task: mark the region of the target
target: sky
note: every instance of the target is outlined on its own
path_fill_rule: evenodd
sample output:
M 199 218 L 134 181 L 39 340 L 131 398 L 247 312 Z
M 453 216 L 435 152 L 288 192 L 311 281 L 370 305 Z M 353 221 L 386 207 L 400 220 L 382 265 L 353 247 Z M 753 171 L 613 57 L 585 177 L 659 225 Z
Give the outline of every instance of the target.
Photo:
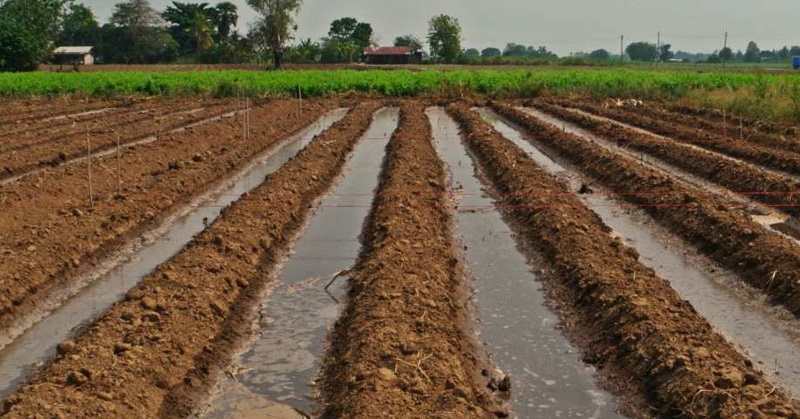
M 672 51 L 710 52 L 722 48 L 725 30 L 729 32 L 728 45 L 734 50 L 744 50 L 748 41 L 753 40 L 763 49 L 779 48 L 785 45 L 800 45 L 800 2 L 793 0 L 563 0 L 555 1 L 503 0 L 305 0 L 297 20 L 299 26 L 296 37 L 317 39 L 326 35 L 331 21 L 346 16 L 372 23 L 379 45 L 390 45 L 397 35 L 414 34 L 424 40 L 428 21 L 432 16 L 443 13 L 459 18 L 463 31 L 464 47 L 481 49 L 492 46 L 502 48 L 509 42 L 538 46 L 543 45 L 561 55 L 604 48 L 613 53 L 619 51 L 620 35 L 625 35 L 625 44 L 636 41 L 656 42 L 660 30 L 662 42 L 672 44 Z M 101 22 L 107 20 L 113 9 L 114 0 L 79 0 L 92 7 Z M 247 24 L 257 17 L 244 0 L 230 0 L 240 7 L 240 32 L 247 32 Z M 161 11 L 171 0 L 151 0 L 152 4 Z M 213 4 L 216 0 L 204 0 Z

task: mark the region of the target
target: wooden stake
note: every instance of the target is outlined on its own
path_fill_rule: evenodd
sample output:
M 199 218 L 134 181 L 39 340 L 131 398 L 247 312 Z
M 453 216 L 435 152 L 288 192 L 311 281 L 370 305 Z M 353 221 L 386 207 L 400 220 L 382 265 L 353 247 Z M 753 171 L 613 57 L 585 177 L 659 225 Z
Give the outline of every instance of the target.
M 741 115 L 740 118 L 740 139 L 743 140 L 744 140 L 743 127 L 743 119 Z
M 118 191 L 118 195 L 122 196 L 121 177 L 121 149 L 120 136 L 118 132 L 116 136 L 117 138 L 117 173 Z
M 88 183 L 89 196 L 90 204 L 90 208 L 93 209 L 93 198 L 92 177 L 91 154 L 91 147 L 89 134 L 87 129 L 86 139 L 87 145 L 87 161 Z

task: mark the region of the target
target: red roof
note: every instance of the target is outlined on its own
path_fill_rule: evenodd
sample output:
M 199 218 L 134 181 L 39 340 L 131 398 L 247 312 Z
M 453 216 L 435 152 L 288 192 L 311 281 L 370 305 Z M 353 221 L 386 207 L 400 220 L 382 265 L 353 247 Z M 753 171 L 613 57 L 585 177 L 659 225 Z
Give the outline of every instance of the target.
M 406 46 L 407 47 L 388 47 L 370 48 L 366 48 L 363 52 L 367 55 L 408 55 L 412 54 L 411 48 Z

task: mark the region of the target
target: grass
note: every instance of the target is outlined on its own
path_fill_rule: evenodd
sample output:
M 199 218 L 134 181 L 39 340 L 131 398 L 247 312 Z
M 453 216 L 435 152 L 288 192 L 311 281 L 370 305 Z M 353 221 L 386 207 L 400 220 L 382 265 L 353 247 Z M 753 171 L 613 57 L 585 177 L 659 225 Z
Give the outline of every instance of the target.
M 304 97 L 353 92 L 400 97 L 431 95 L 449 97 L 475 94 L 493 98 L 531 97 L 542 95 L 580 95 L 598 98 L 617 97 L 633 97 L 641 99 L 682 99 L 765 119 L 783 119 L 800 122 L 800 83 L 794 74 L 767 74 L 736 72 L 702 72 L 620 68 L 566 69 L 553 68 L 534 68 L 530 69 L 456 69 L 451 71 L 365 70 L 305 70 L 270 72 L 236 70 L 192 72 L 146 72 L 142 71 L 75 73 L 0 73 L 0 96 L 50 96 L 70 94 L 82 94 L 92 96 L 205 94 L 228 98 L 243 93 L 250 96 L 297 96 L 299 91 Z

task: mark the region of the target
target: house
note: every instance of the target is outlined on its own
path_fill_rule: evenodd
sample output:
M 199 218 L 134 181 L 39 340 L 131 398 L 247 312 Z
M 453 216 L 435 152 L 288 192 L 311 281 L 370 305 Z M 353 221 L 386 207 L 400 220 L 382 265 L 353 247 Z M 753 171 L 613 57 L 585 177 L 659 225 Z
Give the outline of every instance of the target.
M 54 54 L 56 64 L 77 66 L 84 65 L 94 65 L 94 57 L 92 53 L 94 47 L 90 46 L 63 46 L 55 49 Z
M 409 47 L 385 47 L 371 48 L 372 47 L 364 49 L 364 62 L 367 64 L 379 65 L 402 64 L 419 64 L 422 60 L 422 52 L 413 50 Z

